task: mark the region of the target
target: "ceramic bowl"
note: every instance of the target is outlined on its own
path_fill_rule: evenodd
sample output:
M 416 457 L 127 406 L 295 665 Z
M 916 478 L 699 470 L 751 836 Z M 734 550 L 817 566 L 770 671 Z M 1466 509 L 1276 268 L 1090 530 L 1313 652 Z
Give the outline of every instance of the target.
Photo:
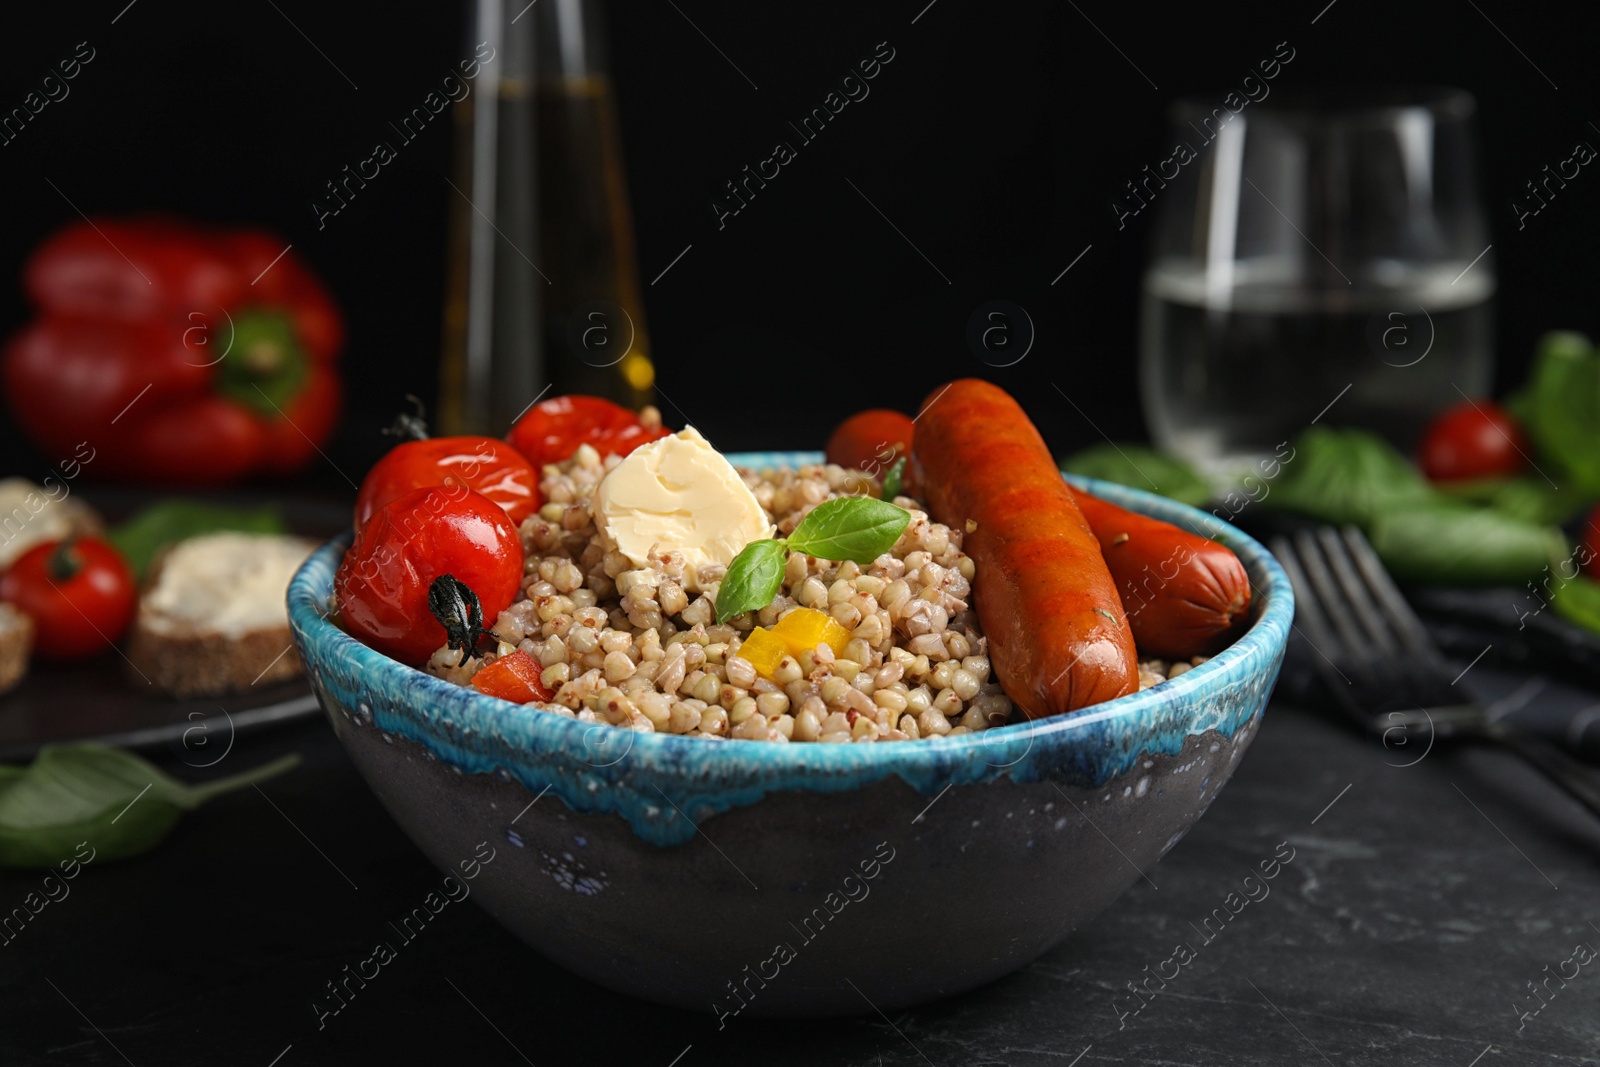
M 796 1016 L 891 1010 L 967 991 L 1029 963 L 1110 904 L 1182 838 L 1224 786 L 1256 731 L 1282 661 L 1293 611 L 1290 584 L 1263 546 L 1232 527 L 1220 527 L 1256 587 L 1252 626 L 1233 645 L 1200 667 L 1150 689 L 1081 711 L 964 736 L 899 743 L 825 745 L 703 740 L 593 725 L 500 701 L 431 677 L 362 646 L 324 617 L 347 535 L 320 548 L 294 577 L 287 597 L 296 645 L 337 737 L 383 805 L 436 866 L 470 880 L 471 895 L 506 928 L 551 960 L 602 986 L 649 1000 L 717 1014 L 720 1026 L 739 1015 Z M 1128 508 L 1216 536 L 1213 517 L 1161 497 L 1108 483 L 1073 481 Z M 815 453 L 763 453 L 729 457 L 751 468 L 820 461 Z

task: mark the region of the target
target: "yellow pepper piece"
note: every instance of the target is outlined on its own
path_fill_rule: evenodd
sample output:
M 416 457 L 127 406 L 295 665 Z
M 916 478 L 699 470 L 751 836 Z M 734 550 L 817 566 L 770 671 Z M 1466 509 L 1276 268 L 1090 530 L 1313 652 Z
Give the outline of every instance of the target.
M 797 657 L 804 651 L 811 651 L 821 644 L 827 644 L 836 655 L 841 655 L 850 639 L 848 631 L 829 614 L 812 608 L 797 608 L 781 618 L 773 628 L 773 633 L 782 639 L 787 646 L 789 653 Z
M 777 636 L 770 630 L 758 627 L 751 632 L 740 645 L 737 655 L 751 663 L 759 674 L 770 679 L 785 655 L 789 655 L 789 650 L 782 638 Z

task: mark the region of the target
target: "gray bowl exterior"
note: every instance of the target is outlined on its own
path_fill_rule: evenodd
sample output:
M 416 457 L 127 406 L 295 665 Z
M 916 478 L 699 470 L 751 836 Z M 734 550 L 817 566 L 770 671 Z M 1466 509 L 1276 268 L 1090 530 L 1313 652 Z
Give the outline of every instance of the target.
M 1228 779 L 1254 734 L 1281 663 L 1293 607 L 1286 579 L 1259 543 L 1189 507 L 1117 485 L 1073 479 L 1108 499 L 1225 540 L 1242 558 L 1257 592 L 1251 630 L 1217 658 L 1160 686 L 1076 713 L 957 738 L 886 745 L 810 745 L 704 741 L 589 725 L 511 705 L 429 677 L 364 648 L 323 618 L 346 538 L 319 549 L 290 586 L 291 625 L 313 685 L 341 743 L 382 803 L 435 865 L 460 877 L 464 862 L 495 851 L 469 884 L 473 897 L 499 921 L 546 957 L 603 986 L 648 1000 L 713 1013 L 720 1028 L 741 1016 L 800 1016 L 885 1011 L 957 994 L 1005 975 L 1036 958 L 1112 902 L 1182 838 Z M 745 465 L 817 461 L 813 454 L 732 457 Z

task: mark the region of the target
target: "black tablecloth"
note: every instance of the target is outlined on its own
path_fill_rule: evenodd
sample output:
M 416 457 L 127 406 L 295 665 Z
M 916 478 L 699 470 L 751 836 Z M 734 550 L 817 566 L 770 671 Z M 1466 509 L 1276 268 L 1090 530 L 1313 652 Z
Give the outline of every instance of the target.
M 0 1064 L 273 1065 L 408 1063 L 710 1065 L 714 1064 L 987 1065 L 1468 1065 L 1600 1063 L 1600 961 L 1575 963 L 1575 946 L 1600 946 L 1600 822 L 1503 753 L 1435 748 L 1420 763 L 1318 717 L 1276 704 L 1236 775 L 1196 829 L 1101 917 L 1021 973 L 957 999 L 883 1017 L 785 1022 L 713 1018 L 637 1002 L 571 976 L 523 947 L 471 903 L 450 906 L 321 1029 L 311 1004 L 405 912 L 437 885 L 438 876 L 370 795 L 321 720 L 238 741 L 226 767 L 236 770 L 288 750 L 304 754 L 302 769 L 194 812 L 157 851 L 126 863 L 92 863 L 0 951 Z M 1245 899 L 1243 881 L 1264 859 L 1293 852 L 1267 896 Z M 928 917 L 927 937 L 994 903 L 971 899 Z M 40 876 L 0 875 L 0 912 L 20 904 Z M 1204 918 L 1227 905 L 1238 911 L 1219 934 Z M 1182 967 L 1168 962 L 1181 942 L 1194 952 Z M 698 922 L 693 901 L 684 901 L 683 922 Z

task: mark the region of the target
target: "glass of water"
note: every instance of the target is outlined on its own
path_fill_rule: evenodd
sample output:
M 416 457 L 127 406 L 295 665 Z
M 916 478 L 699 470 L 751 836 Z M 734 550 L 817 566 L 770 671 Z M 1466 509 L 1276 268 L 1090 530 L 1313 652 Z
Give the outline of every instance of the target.
M 1477 184 L 1471 96 L 1455 89 L 1340 90 L 1296 97 L 1281 90 L 1235 111 L 1211 101 L 1186 100 L 1173 105 L 1171 154 L 1128 185 L 1118 216 L 1156 209 L 1154 249 L 1143 279 L 1140 381 L 1143 407 L 1155 442 L 1222 480 L 1237 476 L 1313 423 L 1369 428 L 1409 451 L 1431 415 L 1463 398 L 1485 395 L 1492 380 L 1494 266 Z

